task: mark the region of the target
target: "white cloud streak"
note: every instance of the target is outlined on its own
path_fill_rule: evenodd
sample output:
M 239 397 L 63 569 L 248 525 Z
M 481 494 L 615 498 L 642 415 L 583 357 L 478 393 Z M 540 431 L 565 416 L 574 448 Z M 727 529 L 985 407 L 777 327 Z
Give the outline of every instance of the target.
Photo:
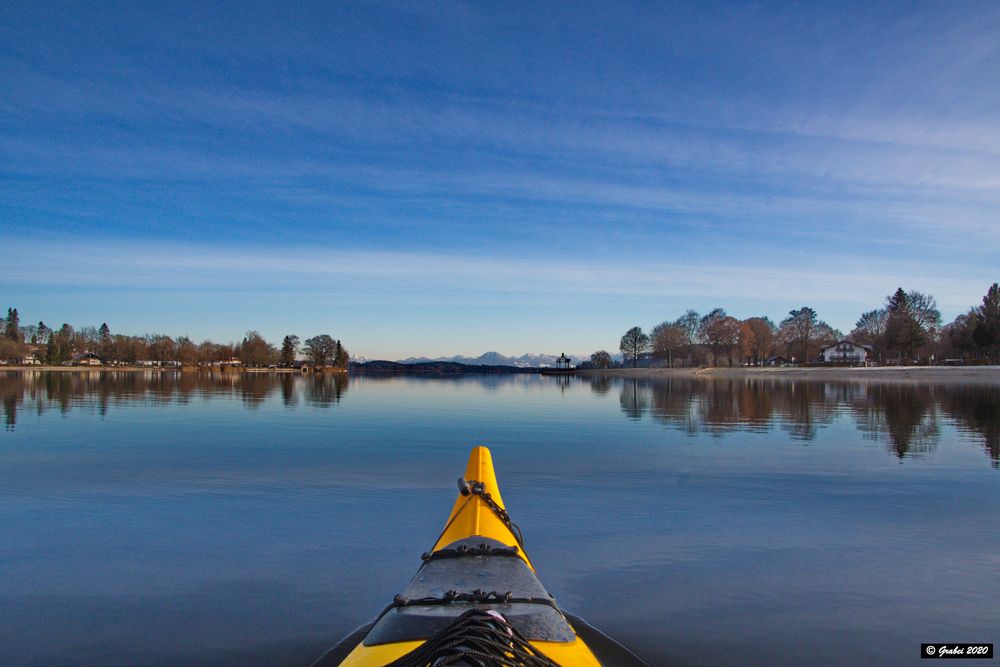
M 858 313 L 876 304 L 898 284 L 934 293 L 942 307 L 958 312 L 970 306 L 985 289 L 980 279 L 966 275 L 929 277 L 903 263 L 888 261 L 873 267 L 843 258 L 808 267 L 762 265 L 751 258 L 730 257 L 695 263 L 652 259 L 627 263 L 469 256 L 415 252 L 328 251 L 311 247 L 271 250 L 213 245 L 120 243 L 112 245 L 47 240 L 43 242 L 6 239 L 6 275 L 17 275 L 15 284 L 5 281 L 4 290 L 15 293 L 54 286 L 94 293 L 108 291 L 269 293 L 322 294 L 351 302 L 410 303 L 443 302 L 487 303 L 494 298 L 509 304 L 680 301 L 727 304 L 736 301 L 762 301 L 812 305 L 837 304 L 857 305 Z

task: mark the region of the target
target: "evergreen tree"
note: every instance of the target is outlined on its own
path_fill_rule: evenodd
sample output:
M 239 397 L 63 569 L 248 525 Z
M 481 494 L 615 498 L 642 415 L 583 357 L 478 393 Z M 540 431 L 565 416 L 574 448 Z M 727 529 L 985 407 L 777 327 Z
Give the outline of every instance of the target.
M 960 315 L 951 323 L 944 327 L 942 338 L 947 350 L 951 355 L 963 358 L 971 357 L 975 358 L 976 354 L 980 347 L 975 340 L 975 333 L 978 322 L 978 308 L 973 308 L 966 313 Z
M 886 328 L 886 341 L 889 348 L 896 351 L 900 360 L 904 363 L 913 358 L 914 351 L 923 344 L 926 338 L 924 331 L 915 315 L 910 296 L 900 286 L 894 294 L 888 297 L 886 309 L 888 313 L 888 320 Z
M 71 360 L 73 355 L 73 344 L 74 330 L 72 326 L 65 322 L 54 335 L 55 341 L 55 358 L 52 363 L 59 364 Z
M 55 338 L 55 333 L 50 331 L 46 346 L 45 359 L 45 364 L 54 365 L 59 363 L 58 356 L 58 349 Z
M 887 296 L 887 309 L 890 313 L 901 312 L 909 309 L 909 298 L 905 291 L 900 286 L 893 295 Z
M 988 290 L 980 307 L 975 310 L 975 327 L 973 333 L 973 339 L 976 345 L 984 351 L 991 360 L 995 357 L 1000 347 L 1000 285 L 994 283 Z
M 346 349 L 342 345 L 340 340 L 336 340 L 335 347 L 335 353 L 334 357 L 335 361 L 335 365 L 339 368 L 347 369 L 349 365 L 349 355 Z
M 285 367 L 290 367 L 294 365 L 296 355 L 298 350 L 299 342 L 299 337 L 295 335 L 286 335 L 283 340 L 280 352 L 280 364 Z
M 7 315 L 4 326 L 4 336 L 9 339 L 17 343 L 22 342 L 19 320 L 19 315 L 16 308 L 8 308 Z
M 113 357 L 113 340 L 107 323 L 102 323 L 98 331 L 98 355 L 105 364 Z

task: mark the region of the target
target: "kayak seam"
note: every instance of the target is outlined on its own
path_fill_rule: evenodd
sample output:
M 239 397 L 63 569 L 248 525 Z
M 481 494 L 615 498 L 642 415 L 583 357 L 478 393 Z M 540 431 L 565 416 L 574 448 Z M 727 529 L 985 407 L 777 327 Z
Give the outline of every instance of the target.
M 450 590 L 442 597 L 428 597 L 411 599 L 399 594 L 395 596 L 393 602 L 386 610 L 397 607 L 442 605 L 462 602 L 484 604 L 543 604 L 560 611 L 554 599 L 539 597 L 513 597 L 510 591 L 502 593 L 495 591 L 476 590 L 469 593 Z
M 467 496 L 465 501 L 448 521 L 441 532 L 432 545 L 431 551 L 434 552 L 434 546 L 438 544 L 458 517 L 464 511 L 471 501 L 473 496 Z

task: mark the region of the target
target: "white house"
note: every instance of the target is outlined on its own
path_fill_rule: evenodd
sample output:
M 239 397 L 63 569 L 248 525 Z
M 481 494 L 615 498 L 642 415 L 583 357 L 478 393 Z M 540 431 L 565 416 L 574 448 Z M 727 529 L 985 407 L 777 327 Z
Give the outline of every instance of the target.
M 25 349 L 25 353 L 22 359 L 22 363 L 26 365 L 41 365 L 45 350 L 45 346 L 37 344 L 28 344 Z
M 871 347 L 866 345 L 860 344 L 847 340 L 841 340 L 834 344 L 826 347 L 821 350 L 821 358 L 826 363 L 864 364 L 868 361 L 871 351 Z

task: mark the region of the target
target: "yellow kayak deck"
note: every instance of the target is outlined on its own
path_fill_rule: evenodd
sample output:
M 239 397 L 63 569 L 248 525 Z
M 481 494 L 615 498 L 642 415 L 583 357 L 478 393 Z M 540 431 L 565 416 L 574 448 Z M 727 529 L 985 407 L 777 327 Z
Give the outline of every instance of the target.
M 600 662 L 535 576 L 534 568 L 523 548 L 517 527 L 509 520 L 499 489 L 490 451 L 482 446 L 472 449 L 464 475 L 459 481 L 459 491 L 443 531 L 410 584 L 379 617 L 373 625 L 339 664 L 346 667 L 365 667 L 386 665 L 410 653 L 468 609 L 492 609 L 499 613 L 542 654 L 559 665 L 600 666 Z M 331 664 L 320 659 L 315 665 Z

